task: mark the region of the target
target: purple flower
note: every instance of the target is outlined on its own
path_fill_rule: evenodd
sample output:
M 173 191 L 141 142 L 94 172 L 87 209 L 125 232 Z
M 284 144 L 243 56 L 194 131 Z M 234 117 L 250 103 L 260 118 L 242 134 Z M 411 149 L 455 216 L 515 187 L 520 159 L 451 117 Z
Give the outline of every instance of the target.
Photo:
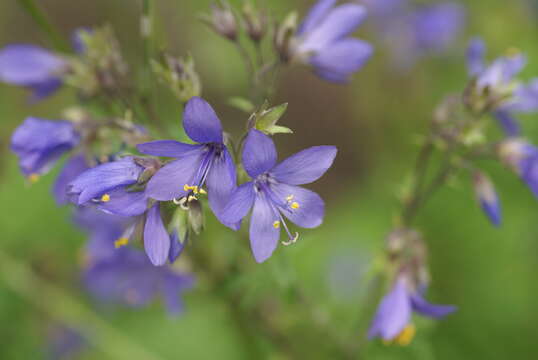
M 41 175 L 48 172 L 55 163 L 62 155 L 78 145 L 80 140 L 80 136 L 71 122 L 65 121 L 54 121 L 31 117 L 28 117 L 15 131 L 12 136 L 11 143 L 11 149 L 19 158 L 19 163 L 21 170 L 31 181 L 35 181 Z
M 155 298 L 160 297 L 164 299 L 167 308 L 170 313 L 180 313 L 183 307 L 180 296 L 184 291 L 190 289 L 194 282 L 192 276 L 178 273 L 169 267 L 155 267 L 142 252 L 129 248 L 120 248 L 112 256 L 91 263 L 84 273 L 84 282 L 91 293 L 101 301 L 124 303 L 129 306 L 138 307 L 146 305 Z
M 493 225 L 498 226 L 501 222 L 501 211 L 499 199 L 494 186 L 488 176 L 481 172 L 476 172 L 473 177 L 474 186 L 476 195 L 479 203 L 482 209 Z
M 66 71 L 68 66 L 66 61 L 61 57 L 38 46 L 18 44 L 6 46 L 0 52 L 0 81 L 11 84 L 26 87 L 32 91 L 32 100 L 36 101 L 48 96 L 57 90 L 62 84 L 62 76 Z
M 220 121 L 213 109 L 207 102 L 198 97 L 193 97 L 186 105 L 184 115 L 183 126 L 188 136 L 199 144 L 188 144 L 170 140 L 162 140 L 141 144 L 136 147 L 140 152 L 151 155 L 175 158 L 160 169 L 149 181 L 146 188 L 146 193 L 149 197 L 161 201 L 167 201 L 175 199 L 183 199 L 187 200 L 206 191 L 202 188 L 206 186 L 210 207 L 215 214 L 222 222 L 221 213 L 229 199 L 230 195 L 236 186 L 236 172 L 232 157 L 223 142 L 223 133 Z M 239 224 L 228 224 L 224 224 L 238 229 Z
M 89 169 L 89 165 L 85 155 L 81 153 L 73 156 L 66 161 L 57 178 L 52 189 L 54 197 L 59 205 L 67 204 L 69 202 L 69 198 L 67 192 L 69 184 L 77 178 L 80 174 Z
M 411 322 L 411 317 L 413 312 L 433 318 L 441 318 L 451 313 L 457 309 L 453 306 L 445 305 L 436 305 L 428 303 L 422 296 L 419 291 L 411 289 L 404 277 L 400 275 L 394 284 L 391 290 L 382 300 L 378 308 L 370 327 L 368 335 L 370 339 L 379 337 L 388 342 L 394 342 L 401 345 L 407 345 L 411 341 L 415 331 L 414 327 Z
M 308 13 L 296 32 L 292 51 L 293 57 L 312 66 L 316 74 L 325 80 L 340 83 L 348 81 L 350 76 L 361 68 L 369 58 L 373 51 L 371 45 L 363 41 L 348 36 L 358 28 L 366 16 L 366 11 L 363 6 L 351 3 L 335 6 L 336 0 L 319 0 Z
M 243 165 L 247 173 L 253 180 L 238 187 L 233 194 L 229 203 L 224 210 L 223 221 L 230 223 L 239 222 L 253 208 L 250 226 L 250 239 L 252 252 L 257 262 L 262 262 L 269 258 L 277 246 L 280 235 L 280 226 L 284 227 L 291 243 L 297 240 L 298 234 L 292 235 L 282 215 L 297 225 L 304 228 L 313 228 L 319 226 L 322 222 L 324 214 L 324 202 L 316 193 L 298 186 L 310 183 L 316 180 L 324 174 L 332 164 L 337 152 L 336 148 L 332 146 L 318 146 L 309 148 L 298 153 L 277 164 L 277 155 L 275 146 L 271 138 L 259 131 L 251 129 L 246 139 L 243 152 Z
M 536 197 L 538 197 L 538 147 L 534 146 L 519 138 L 510 138 L 499 144 L 499 154 L 504 163 L 511 167 L 514 172 L 516 172 L 531 190 Z
M 519 124 L 513 115 L 519 113 L 530 113 L 538 111 L 538 79 L 533 79 L 527 84 L 519 82 L 515 77 L 522 70 L 526 63 L 526 57 L 516 51 L 508 56 L 499 57 L 488 66 L 485 61 L 486 46 L 480 38 L 473 38 L 470 43 L 467 50 L 467 66 L 469 75 L 475 80 L 474 93 L 479 97 L 486 97 L 487 104 L 493 107 L 492 113 L 508 136 L 520 136 Z

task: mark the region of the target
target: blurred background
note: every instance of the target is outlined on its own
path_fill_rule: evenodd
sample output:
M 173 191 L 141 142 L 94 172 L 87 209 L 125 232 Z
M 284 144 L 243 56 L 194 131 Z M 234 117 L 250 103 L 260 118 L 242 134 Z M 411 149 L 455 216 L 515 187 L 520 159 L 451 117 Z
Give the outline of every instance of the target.
M 503 53 L 507 48 L 516 47 L 528 54 L 529 63 L 523 74 L 524 79 L 538 75 L 538 4 L 533 0 L 477 0 L 460 2 L 466 11 L 462 26 L 446 49 L 404 61 L 387 47 L 387 41 L 374 17 L 368 19 L 357 34 L 375 46 L 375 54 L 348 86 L 328 84 L 301 67 L 285 68 L 278 83 L 274 103 L 289 102 L 289 110 L 280 123 L 293 129 L 295 134 L 275 137 L 281 158 L 312 145 L 335 144 L 340 150 L 334 167 L 312 187 L 327 201 L 326 221 L 318 230 L 304 230 L 296 245 L 277 250 L 287 252 L 307 292 L 317 301 L 322 313 L 344 332 L 352 328 L 361 316 L 368 288 L 367 273 L 381 253 L 398 204 L 397 193 L 416 156 L 418 136 L 425 131 L 435 105 L 447 94 L 462 91 L 467 81 L 464 59 L 465 46 L 472 35 L 481 35 L 488 45 L 490 58 Z M 436 195 L 416 221 L 429 245 L 432 282 L 429 297 L 436 302 L 458 305 L 459 311 L 440 322 L 420 321 L 417 337 L 408 347 L 389 347 L 378 341 L 363 344 L 360 358 L 383 359 L 536 359 L 538 324 L 538 283 L 534 278 L 538 264 L 538 202 L 512 173 L 497 164 L 483 164 L 494 180 L 503 205 L 504 222 L 500 228 L 493 228 L 476 205 L 469 176 L 462 176 Z M 116 335 L 163 359 L 249 359 L 236 325 L 218 295 L 197 288 L 185 295 L 185 313 L 171 318 L 159 302 L 143 309 L 103 306 L 90 299 L 80 282 L 81 251 L 86 236 L 71 224 L 69 207 L 58 208 L 49 194 L 55 171 L 31 186 L 26 183 L 8 146 L 11 133 L 27 115 L 56 119 L 75 98 L 67 88 L 39 105 L 29 105 L 23 89 L 1 84 L 0 89 L 0 249 L 103 319 Z M 209 9 L 210 0 L 158 0 L 157 5 L 159 35 L 174 55 L 192 54 L 203 83 L 203 96 L 215 107 L 228 131 L 238 135 L 244 125 L 245 115 L 227 105 L 228 97 L 245 94 L 248 82 L 240 59 L 231 43 L 217 37 L 196 16 Z M 48 287 L 40 287 L 40 281 L 25 285 L 25 270 L 0 264 L 0 359 L 46 359 L 57 342 L 77 343 L 60 329 L 54 312 L 43 311 L 42 302 L 63 301 Z M 127 59 L 136 67 L 142 48 L 138 35 L 139 3 L 134 0 L 96 0 L 92 1 L 42 0 L 37 3 L 49 14 L 52 23 L 68 38 L 75 28 L 112 23 Z M 11 43 L 32 43 L 47 46 L 46 38 L 15 0 L 0 1 L 0 48 Z M 197 240 L 219 249 L 236 240 L 235 234 L 219 225 L 210 214 L 207 231 Z M 303 14 L 313 1 L 299 0 L 269 0 L 264 5 L 280 18 L 295 8 Z M 248 279 L 254 291 L 266 292 L 264 278 L 279 265 L 273 260 L 253 267 Z M 168 94 L 159 97 L 160 114 L 179 127 L 180 111 Z M 80 353 L 65 358 L 115 359 L 101 349 L 117 345 L 114 337 L 98 349 L 88 344 Z M 526 136 L 538 144 L 538 122 L 536 116 L 521 118 Z M 78 305 L 60 303 L 57 307 L 71 307 L 76 315 Z M 323 339 L 311 339 L 313 349 Z

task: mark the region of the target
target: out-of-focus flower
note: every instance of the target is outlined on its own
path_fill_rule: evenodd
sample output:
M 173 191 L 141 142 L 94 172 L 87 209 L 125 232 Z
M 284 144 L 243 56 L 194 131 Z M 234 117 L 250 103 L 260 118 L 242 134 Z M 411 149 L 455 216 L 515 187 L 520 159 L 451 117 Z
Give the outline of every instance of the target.
M 277 246 L 280 235 L 280 227 L 283 226 L 290 241 L 284 243 L 289 244 L 297 241 L 298 233 L 292 235 L 282 215 L 297 225 L 304 228 L 313 228 L 319 226 L 322 222 L 324 214 L 324 202 L 316 193 L 298 186 L 310 183 L 318 179 L 330 168 L 338 150 L 333 146 L 317 146 L 306 149 L 276 164 L 277 156 L 275 145 L 270 137 L 255 129 L 251 129 L 246 139 L 242 156 L 243 165 L 247 173 L 253 180 L 238 187 L 224 211 L 223 218 L 226 223 L 237 223 L 253 208 L 250 226 L 250 239 L 252 252 L 257 262 L 262 262 L 269 258 Z
M 476 196 L 479 203 L 482 209 L 493 225 L 497 226 L 501 224 L 501 209 L 499 199 L 494 186 L 492 182 L 488 176 L 482 172 L 475 172 L 473 176 L 474 187 Z
M 47 345 L 48 355 L 48 359 L 53 360 L 62 360 L 75 359 L 76 357 L 88 344 L 86 340 L 80 332 L 73 328 L 62 325 L 54 325 L 49 328 L 46 335 L 48 346 Z
M 47 173 L 61 156 L 75 147 L 80 142 L 80 136 L 71 122 L 47 120 L 33 117 L 28 117 L 14 132 L 11 139 L 11 149 L 19 158 L 19 163 L 22 173 L 32 181 L 36 181 L 40 175 Z
M 520 138 L 508 138 L 499 145 L 498 149 L 501 160 L 515 172 L 527 185 L 529 187 L 536 197 L 538 197 L 538 147 L 532 145 Z
M 249 2 L 245 2 L 242 8 L 242 18 L 245 24 L 246 31 L 252 41 L 256 42 L 260 42 L 267 32 L 268 18 L 267 14 L 262 10 L 256 8 L 253 4 Z
M 36 101 L 40 100 L 54 93 L 62 84 L 62 77 L 68 69 L 68 63 L 60 56 L 56 54 L 38 46 L 21 44 L 9 45 L 0 50 L 0 81 L 14 85 L 22 86 L 32 91 L 31 101 Z
M 199 144 L 188 144 L 170 140 L 163 140 L 150 142 L 138 145 L 138 150 L 142 153 L 156 156 L 171 157 L 177 159 L 168 163 L 158 170 L 148 182 L 145 193 L 150 197 L 160 201 L 167 201 L 177 199 L 183 204 L 196 199 L 198 195 L 206 192 L 202 187 L 206 187 L 210 206 L 215 215 L 222 221 L 221 217 L 222 211 L 229 200 L 231 192 L 236 188 L 236 172 L 232 157 L 223 141 L 223 133 L 221 123 L 211 106 L 201 98 L 194 97 L 186 105 L 184 115 L 183 126 L 188 136 Z M 224 224 L 238 229 L 239 224 Z
M 201 95 L 202 87 L 199 77 L 194 67 L 194 61 L 191 57 L 183 58 L 177 58 L 166 54 L 165 53 L 161 62 L 153 61 L 152 66 L 154 73 L 158 76 L 159 80 L 169 88 L 181 103 L 185 103 L 193 97 Z
M 67 195 L 68 186 L 73 180 L 90 167 L 87 160 L 85 154 L 80 153 L 73 156 L 66 161 L 57 178 L 54 184 L 53 189 L 53 194 L 58 204 L 61 205 L 65 204 L 69 202 L 68 193 Z
M 467 90 L 465 100 L 468 107 L 476 112 L 492 112 L 508 136 L 518 136 L 520 132 L 519 125 L 514 115 L 518 113 L 530 113 L 538 111 L 538 79 L 534 79 L 527 83 L 522 83 L 516 79 L 516 75 L 522 70 L 526 63 L 526 57 L 517 50 L 510 51 L 508 55 L 497 58 L 488 66 L 485 61 L 486 46 L 480 38 L 473 38 L 470 43 L 467 50 L 467 66 L 469 74 L 473 79 Z
M 399 345 L 406 345 L 410 343 L 416 331 L 414 326 L 411 321 L 412 313 L 415 312 L 428 317 L 435 318 L 441 318 L 451 313 L 457 309 L 453 306 L 445 305 L 436 305 L 428 303 L 423 297 L 420 291 L 412 288 L 405 276 L 400 275 L 396 280 L 391 290 L 382 300 L 378 308 L 368 333 L 370 339 L 378 337 L 389 343 L 395 343 Z
M 168 267 L 155 267 L 144 254 L 136 250 L 124 247 L 116 250 L 112 256 L 91 263 L 84 273 L 84 281 L 90 292 L 100 300 L 123 303 L 129 306 L 138 307 L 146 305 L 155 298 L 160 297 L 164 299 L 167 308 L 170 313 L 180 313 L 183 307 L 180 296 L 184 291 L 190 289 L 194 282 L 192 276 L 179 273 Z
M 369 10 L 375 28 L 375 32 L 380 35 L 382 40 L 394 58 L 394 63 L 401 68 L 408 68 L 419 58 L 427 55 L 444 53 L 462 31 L 465 21 L 465 10 L 461 4 L 454 2 L 445 2 L 416 6 L 405 0 L 362 0 Z
M 351 75 L 362 67 L 372 54 L 373 51 L 371 45 L 363 41 L 348 36 L 354 32 L 366 17 L 366 10 L 363 6 L 351 3 L 335 6 L 337 0 L 320 0 L 310 11 L 298 28 L 290 44 L 290 51 L 292 60 L 299 61 L 312 66 L 316 74 L 327 81 L 338 82 L 347 82 Z

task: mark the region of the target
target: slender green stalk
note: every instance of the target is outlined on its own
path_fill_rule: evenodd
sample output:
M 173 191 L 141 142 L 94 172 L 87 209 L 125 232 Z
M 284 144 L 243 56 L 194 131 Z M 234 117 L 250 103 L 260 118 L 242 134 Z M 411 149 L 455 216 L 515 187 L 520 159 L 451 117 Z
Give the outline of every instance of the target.
M 132 360 L 136 359 L 153 360 L 158 360 L 161 358 L 150 352 L 138 343 L 130 339 L 101 318 L 90 309 L 78 301 L 58 286 L 40 277 L 23 263 L 13 258 L 2 250 L 0 250 L 0 280 L 15 293 L 60 323 L 80 331 L 84 337 L 89 343 L 112 359 L 119 359 Z
M 36 4 L 35 0 L 17 0 L 21 6 L 33 19 L 36 23 L 47 36 L 49 39 L 54 49 L 61 52 L 69 52 L 69 47 L 66 41 L 51 23 L 48 18 L 45 12 Z
M 153 54 L 153 35 L 154 31 L 153 26 L 153 4 L 151 0 L 143 0 L 142 7 L 142 13 L 140 21 L 140 33 L 142 38 L 144 50 L 143 51 L 143 59 L 144 63 L 143 76 L 143 89 L 146 94 L 150 91 L 151 85 L 151 58 Z

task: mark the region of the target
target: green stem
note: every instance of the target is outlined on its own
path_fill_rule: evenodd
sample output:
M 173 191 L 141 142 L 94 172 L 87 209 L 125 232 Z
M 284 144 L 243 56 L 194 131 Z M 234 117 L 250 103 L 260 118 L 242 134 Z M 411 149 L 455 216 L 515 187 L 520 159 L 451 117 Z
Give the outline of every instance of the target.
M 41 278 L 23 263 L 13 258 L 0 249 L 0 279 L 15 293 L 57 321 L 81 332 L 85 339 L 112 359 L 123 359 L 127 360 L 140 358 L 150 360 L 158 360 L 162 358 L 150 352 L 137 342 L 130 339 L 101 318 L 90 309 L 53 283 Z
M 41 29 L 46 34 L 50 41 L 54 49 L 60 52 L 69 52 L 70 50 L 69 46 L 61 35 L 50 22 L 47 16 L 43 10 L 39 8 L 35 1 L 36 0 L 17 0 L 22 7 L 33 19 Z
M 140 21 L 140 33 L 142 38 L 144 50 L 143 51 L 143 68 L 143 78 L 144 92 L 147 96 L 151 89 L 151 58 L 153 54 L 153 31 L 154 33 L 153 24 L 153 5 L 151 0 L 143 0 L 142 7 L 142 13 Z

